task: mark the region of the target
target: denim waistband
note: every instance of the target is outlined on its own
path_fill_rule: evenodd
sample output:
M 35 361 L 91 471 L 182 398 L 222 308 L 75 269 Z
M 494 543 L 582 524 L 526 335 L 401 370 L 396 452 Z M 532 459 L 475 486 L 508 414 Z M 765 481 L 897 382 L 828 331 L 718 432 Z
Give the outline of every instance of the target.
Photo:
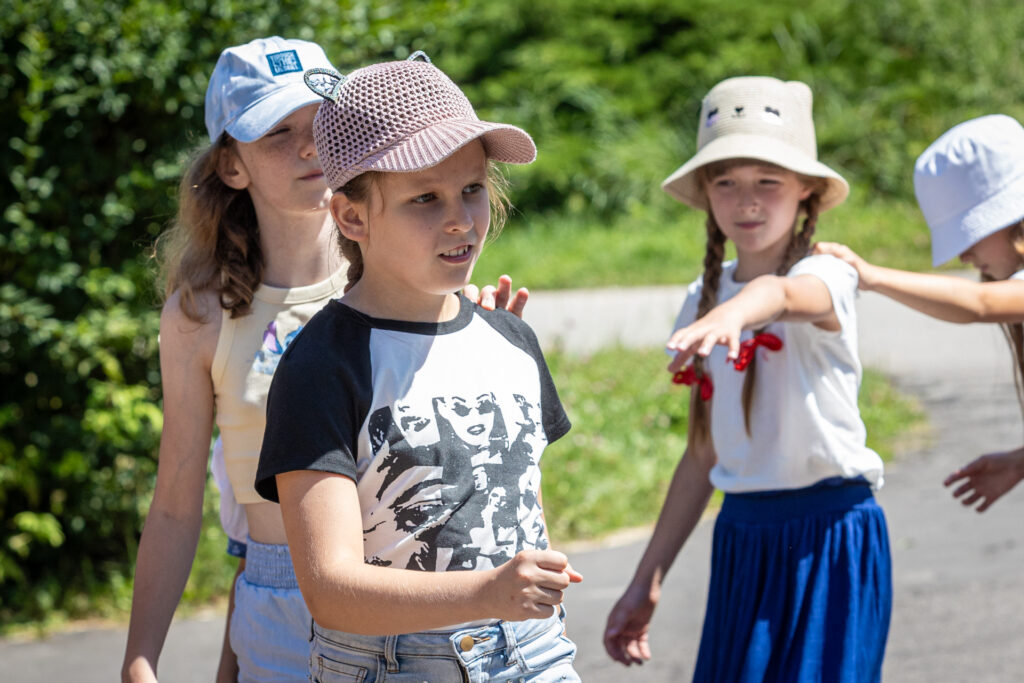
M 760 491 L 741 493 L 729 493 L 725 495 L 719 518 L 746 523 L 776 523 L 816 514 L 846 511 L 861 505 L 876 506 L 869 482 L 862 477 L 848 479 L 840 477 L 833 477 L 804 488 L 789 490 Z
M 298 585 L 289 550 L 288 545 L 265 544 L 253 541 L 250 536 L 247 543 L 244 577 L 251 584 L 283 589 L 297 589 Z
M 468 661 L 500 651 L 511 653 L 517 645 L 526 644 L 556 628 L 563 629 L 564 608 L 560 606 L 550 618 L 514 622 L 500 621 L 490 625 L 460 629 L 449 632 L 419 632 L 399 635 L 377 636 L 354 634 L 332 630 L 313 622 L 314 634 L 334 644 L 378 655 L 390 662 L 398 655 L 456 656 Z

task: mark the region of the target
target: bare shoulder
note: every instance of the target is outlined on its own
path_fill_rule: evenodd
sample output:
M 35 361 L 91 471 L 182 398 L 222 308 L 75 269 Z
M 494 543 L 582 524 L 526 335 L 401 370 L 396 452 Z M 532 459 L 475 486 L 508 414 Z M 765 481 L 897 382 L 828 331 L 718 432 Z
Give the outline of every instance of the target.
M 217 293 L 207 290 L 196 294 L 196 307 L 201 319 L 196 320 L 188 316 L 184 309 L 180 291 L 174 292 L 167 300 L 162 309 L 160 323 L 160 341 L 161 355 L 201 361 L 208 368 L 212 362 L 222 322 L 222 311 Z

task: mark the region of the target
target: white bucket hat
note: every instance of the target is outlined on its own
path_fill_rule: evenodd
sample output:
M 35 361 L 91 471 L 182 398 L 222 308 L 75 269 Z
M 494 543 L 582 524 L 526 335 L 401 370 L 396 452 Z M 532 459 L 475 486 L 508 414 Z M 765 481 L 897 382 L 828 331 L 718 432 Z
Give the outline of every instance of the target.
M 915 163 L 914 184 L 918 203 L 932 234 L 933 265 L 938 266 L 964 252 L 983 238 L 1024 219 L 1024 128 L 1013 118 L 1003 115 L 988 115 L 961 123 L 943 134 L 922 153 Z
M 305 106 L 319 102 L 320 98 L 306 87 L 303 77 L 305 70 L 312 68 L 333 68 L 321 47 L 311 42 L 273 36 L 226 49 L 221 53 L 210 79 L 205 98 L 205 121 L 211 142 L 215 142 L 224 131 L 240 142 L 251 142 L 263 136 L 285 117 Z
M 481 139 L 488 159 L 526 165 L 536 158 L 536 146 L 526 132 L 512 125 L 483 121 L 478 118 L 470 102 L 454 82 L 439 69 L 421 52 L 416 52 L 408 60 L 379 63 L 356 70 L 346 76 L 329 70 L 313 69 L 305 76 L 309 87 L 324 99 L 316 115 L 313 126 L 314 140 L 328 185 L 333 190 L 338 190 L 354 177 L 368 171 L 411 172 L 434 166 L 474 139 Z
M 661 188 L 678 200 L 694 208 L 705 210 L 709 208 L 697 171 L 708 163 L 741 158 L 768 162 L 802 175 L 823 178 L 827 181 L 827 188 L 821 197 L 820 210 L 824 211 L 841 203 L 849 194 L 849 185 L 839 174 L 817 160 L 816 138 L 812 116 L 812 92 L 806 84 L 796 81 L 784 82 L 771 77 L 746 76 L 727 79 L 714 86 L 702 102 L 697 140 L 697 153 L 662 183 Z

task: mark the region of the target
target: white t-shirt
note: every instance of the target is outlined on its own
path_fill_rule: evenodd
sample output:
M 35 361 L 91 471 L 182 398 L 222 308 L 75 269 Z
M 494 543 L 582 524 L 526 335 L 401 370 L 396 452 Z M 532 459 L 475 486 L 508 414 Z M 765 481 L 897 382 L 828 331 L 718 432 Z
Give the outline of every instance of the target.
M 705 365 L 715 386 L 711 402 L 711 433 L 718 460 L 709 477 L 716 487 L 727 492 L 740 492 L 803 488 L 830 477 L 863 477 L 877 489 L 883 484 L 883 466 L 880 457 L 865 445 L 866 430 L 858 412 L 857 397 L 862 369 L 857 354 L 857 333 L 855 303 L 858 280 L 856 270 L 832 256 L 818 255 L 803 258 L 789 271 L 789 276 L 812 274 L 827 286 L 842 330 L 831 333 L 807 322 L 774 322 L 765 328 L 784 342 L 780 351 L 757 348 L 756 381 L 751 413 L 751 437 L 746 433 L 741 397 L 745 374 L 726 361 L 727 348 L 715 346 Z M 691 284 L 674 329 L 683 328 L 695 320 L 702 287 L 700 278 Z M 723 264 L 717 303 L 722 303 L 738 293 L 746 283 L 734 282 L 735 260 Z M 754 332 L 746 330 L 740 339 L 750 339 Z
M 1024 280 L 1024 270 L 1019 270 L 1010 276 L 1008 279 L 1017 280 Z

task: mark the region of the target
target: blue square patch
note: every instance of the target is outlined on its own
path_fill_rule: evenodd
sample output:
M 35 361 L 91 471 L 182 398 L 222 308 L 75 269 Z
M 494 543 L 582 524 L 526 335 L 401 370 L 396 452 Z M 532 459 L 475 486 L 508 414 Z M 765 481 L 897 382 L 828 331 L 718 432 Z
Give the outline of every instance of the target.
M 295 50 L 290 50 L 266 55 L 272 74 L 275 76 L 293 72 L 299 72 L 303 71 L 301 63 Z

